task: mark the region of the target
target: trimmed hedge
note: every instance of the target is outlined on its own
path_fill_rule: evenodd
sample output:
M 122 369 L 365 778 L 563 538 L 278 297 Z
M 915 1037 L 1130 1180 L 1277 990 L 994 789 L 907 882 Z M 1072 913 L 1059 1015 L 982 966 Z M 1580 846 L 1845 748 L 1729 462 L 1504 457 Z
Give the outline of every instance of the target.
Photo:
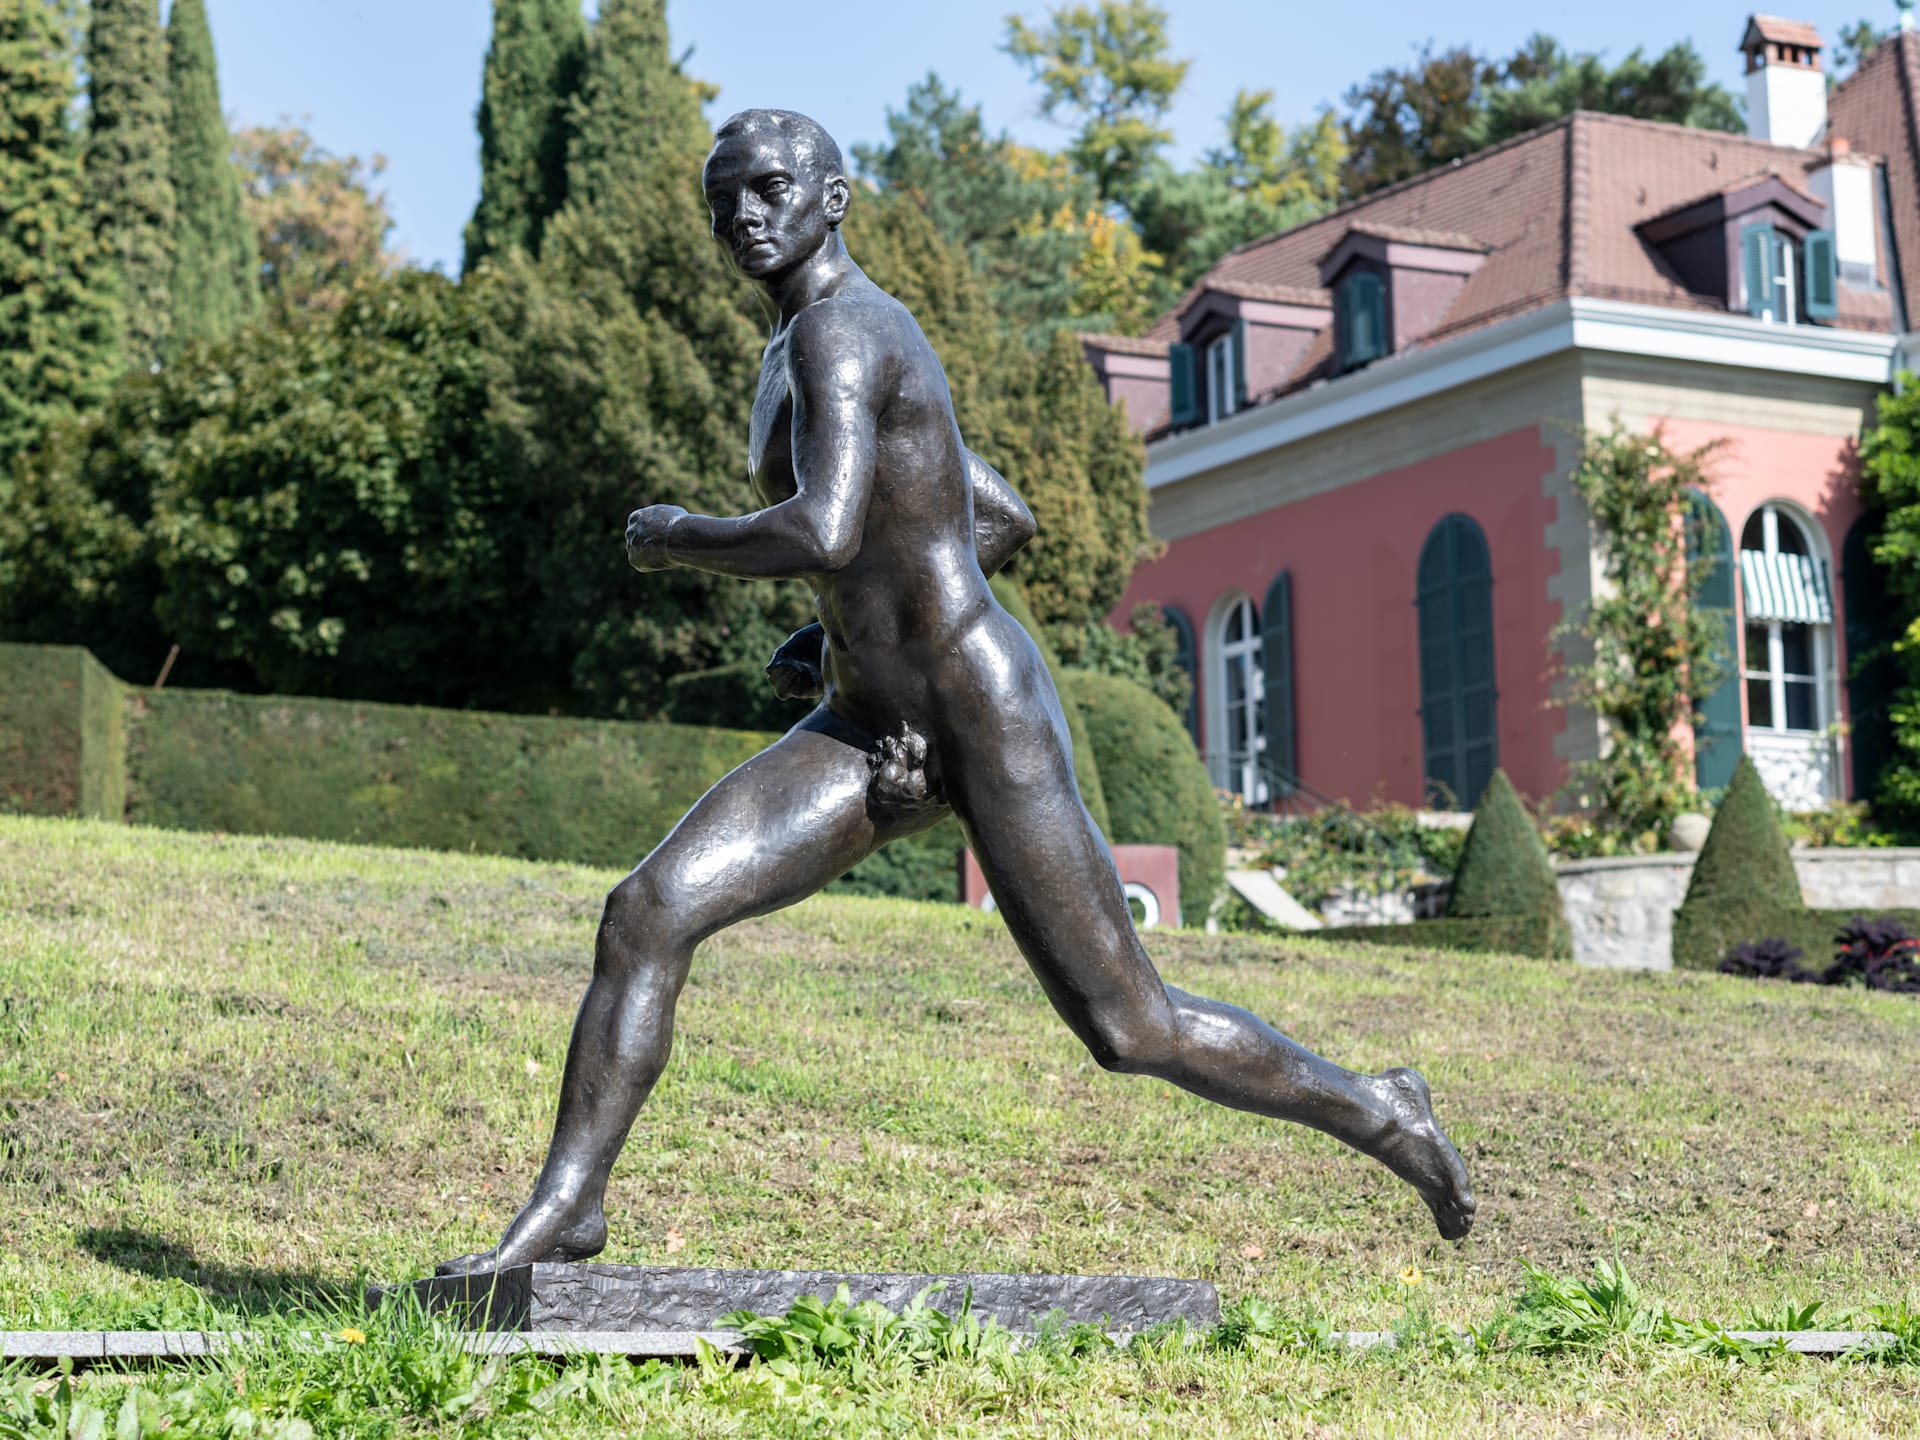
M 1443 919 L 1380 925 L 1349 925 L 1299 932 L 1305 938 L 1345 939 L 1398 948 L 1459 952 L 1496 953 L 1554 959 L 1567 959 L 1569 942 L 1566 922 L 1547 915 L 1511 915 Z
M 135 693 L 130 729 L 128 819 L 151 825 L 457 850 L 615 866 L 635 864 L 714 781 L 772 741 L 769 734 L 658 724 L 636 724 L 186 690 Z
M 121 819 L 126 804 L 126 726 L 122 684 L 83 647 L 0 644 L 0 810 L 16 813 Z
M 1112 827 L 1106 831 L 1112 843 L 1173 844 L 1179 849 L 1181 906 L 1186 925 L 1203 923 L 1224 881 L 1226 837 L 1221 807 L 1187 730 L 1170 708 L 1144 687 L 1121 677 L 1082 671 L 1064 672 L 1064 691 L 1084 719 L 1106 792 Z

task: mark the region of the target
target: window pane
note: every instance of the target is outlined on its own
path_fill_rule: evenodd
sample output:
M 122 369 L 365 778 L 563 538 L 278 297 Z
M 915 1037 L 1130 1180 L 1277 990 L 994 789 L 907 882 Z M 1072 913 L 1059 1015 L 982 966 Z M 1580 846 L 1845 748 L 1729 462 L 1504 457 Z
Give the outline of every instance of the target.
M 1224 641 L 1230 645 L 1246 638 L 1245 619 L 1245 605 L 1236 605 L 1228 617 L 1224 632 Z
M 1769 627 L 1763 623 L 1749 623 L 1746 627 L 1744 657 L 1744 668 L 1750 672 L 1764 673 L 1770 670 Z
M 1815 672 L 1813 657 L 1814 646 L 1811 626 L 1798 624 L 1783 624 L 1781 628 L 1783 661 L 1783 672 L 1789 675 L 1812 676 Z M 1783 526 L 1782 535 L 1783 540 L 1786 532 Z
M 1811 731 L 1817 728 L 1817 690 L 1814 682 L 1789 680 L 1785 683 L 1786 729 Z
M 1747 680 L 1748 716 L 1749 725 L 1756 728 L 1772 728 L 1773 722 L 1771 695 L 1771 682 L 1764 678 Z
M 1741 548 L 1745 550 L 1764 551 L 1764 507 L 1753 512 L 1744 526 L 1741 537 Z
M 1227 699 L 1230 706 L 1238 706 L 1244 702 L 1247 689 L 1246 664 L 1244 657 L 1234 657 L 1229 660 L 1226 667 Z
M 1776 507 L 1770 507 L 1775 509 L 1778 551 L 1782 553 L 1801 555 L 1810 555 L 1808 541 L 1798 521 L 1787 512 Z

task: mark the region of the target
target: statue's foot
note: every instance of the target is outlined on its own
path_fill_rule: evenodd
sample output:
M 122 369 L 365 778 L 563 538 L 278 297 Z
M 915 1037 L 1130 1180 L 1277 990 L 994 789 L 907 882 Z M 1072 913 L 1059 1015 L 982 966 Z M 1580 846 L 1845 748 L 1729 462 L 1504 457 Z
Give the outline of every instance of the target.
M 589 1259 L 603 1251 L 607 1241 L 607 1225 L 598 1204 L 582 1211 L 554 1202 L 543 1202 L 538 1196 L 511 1222 L 497 1247 L 446 1261 L 436 1267 L 436 1275 L 453 1276 L 486 1273 L 533 1263 L 570 1263 Z
M 1395 1115 L 1394 1125 L 1375 1156 L 1418 1191 L 1428 1205 L 1443 1238 L 1453 1241 L 1464 1237 L 1472 1227 L 1476 1209 L 1467 1171 L 1459 1152 L 1438 1125 L 1432 1111 L 1429 1088 L 1422 1075 L 1411 1069 L 1397 1066 L 1378 1077 L 1389 1086 L 1388 1098 Z

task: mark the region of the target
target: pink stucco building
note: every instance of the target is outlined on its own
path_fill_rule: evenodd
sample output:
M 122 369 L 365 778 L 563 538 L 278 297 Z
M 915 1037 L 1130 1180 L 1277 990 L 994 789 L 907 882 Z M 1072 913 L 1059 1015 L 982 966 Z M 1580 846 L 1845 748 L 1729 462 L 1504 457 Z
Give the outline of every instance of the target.
M 1723 784 L 1743 749 L 1786 803 L 1806 809 L 1868 790 L 1885 732 L 1884 677 L 1850 663 L 1876 641 L 1885 619 L 1860 545 L 1857 442 L 1877 397 L 1920 352 L 1910 313 L 1920 288 L 1920 34 L 1891 36 L 1830 96 L 1812 27 L 1758 16 L 1747 24 L 1750 137 L 1583 113 L 1232 252 L 1142 339 L 1083 336 L 1091 364 L 1146 437 L 1152 525 L 1167 553 L 1138 572 L 1113 618 L 1156 600 L 1182 633 L 1197 685 L 1191 725 L 1219 785 L 1260 799 L 1299 782 L 1348 801 L 1470 805 L 1496 764 L 1532 797 L 1551 796 L 1604 739 L 1595 717 L 1555 703 L 1565 642 L 1553 634 L 1603 583 L 1588 519 L 1568 480 L 1579 427 L 1663 428 L 1675 447 L 1725 441 L 1704 506 L 1720 521 L 1722 563 L 1705 599 L 1725 614 L 1741 671 L 1706 701 L 1697 772 L 1703 785 Z

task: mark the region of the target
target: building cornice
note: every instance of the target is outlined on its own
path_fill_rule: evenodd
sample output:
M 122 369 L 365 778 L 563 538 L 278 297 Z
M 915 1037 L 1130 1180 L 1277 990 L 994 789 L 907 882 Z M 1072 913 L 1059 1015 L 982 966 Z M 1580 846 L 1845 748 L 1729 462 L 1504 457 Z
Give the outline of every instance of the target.
M 1164 438 L 1148 445 L 1146 479 L 1149 489 L 1172 484 L 1339 427 L 1360 422 L 1409 404 L 1566 351 L 1580 350 L 1686 361 L 1703 365 L 1795 374 L 1882 386 L 1890 383 L 1897 365 L 1920 363 L 1920 336 L 1772 324 L 1745 315 L 1685 310 L 1574 296 L 1436 345 L 1391 357 L 1360 371 L 1329 379 L 1212 424 Z

